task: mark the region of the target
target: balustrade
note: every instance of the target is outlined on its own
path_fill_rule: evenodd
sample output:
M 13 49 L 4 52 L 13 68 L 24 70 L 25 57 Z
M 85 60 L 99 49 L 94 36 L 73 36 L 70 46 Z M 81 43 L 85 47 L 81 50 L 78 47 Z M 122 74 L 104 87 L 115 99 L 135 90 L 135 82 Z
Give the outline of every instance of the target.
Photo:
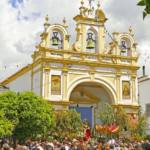
M 109 54 L 98 54 L 87 52 L 79 52 L 64 50 L 48 49 L 43 49 L 38 52 L 35 52 L 33 56 L 37 59 L 34 60 L 36 60 L 40 58 L 49 58 L 66 60 L 85 61 L 108 63 L 117 64 L 129 64 L 127 65 L 135 64 L 136 66 L 137 57 L 125 56 L 121 56 Z

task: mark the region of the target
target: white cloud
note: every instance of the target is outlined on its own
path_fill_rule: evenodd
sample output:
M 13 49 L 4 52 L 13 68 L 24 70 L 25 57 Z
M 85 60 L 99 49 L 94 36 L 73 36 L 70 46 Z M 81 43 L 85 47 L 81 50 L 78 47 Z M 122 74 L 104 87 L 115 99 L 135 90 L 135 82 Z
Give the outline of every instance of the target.
M 12 71 L 16 70 L 16 65 L 20 63 L 20 67 L 26 63 L 31 63 L 31 55 L 35 48 L 34 48 L 36 44 L 39 40 L 39 35 L 43 28 L 44 18 L 48 13 L 49 17 L 50 23 L 56 23 L 61 22 L 64 17 L 67 19 L 70 33 L 71 35 L 73 30 L 74 32 L 75 24 L 72 19 L 78 12 L 78 7 L 80 4 L 80 0 L 24 0 L 24 3 L 18 5 L 18 8 L 14 8 L 9 4 L 7 0 L 0 0 L 0 7 L 1 5 L 0 14 L 0 54 L 0 79 L 4 78 L 6 74 L 7 76 Z M 144 53 L 141 51 L 149 51 L 150 41 L 149 43 L 150 35 L 149 25 L 150 23 L 150 17 L 147 17 L 143 22 L 142 17 L 142 11 L 140 7 L 136 6 L 136 1 L 126 0 L 127 1 L 121 0 L 106 0 L 102 1 L 102 5 L 109 20 L 107 22 L 106 26 L 110 32 L 117 31 L 123 32 L 128 30 L 129 26 L 133 26 L 139 47 L 142 54 Z M 4 69 L 5 64 L 6 65 L 8 69 Z M 73 38 L 75 34 L 71 36 Z

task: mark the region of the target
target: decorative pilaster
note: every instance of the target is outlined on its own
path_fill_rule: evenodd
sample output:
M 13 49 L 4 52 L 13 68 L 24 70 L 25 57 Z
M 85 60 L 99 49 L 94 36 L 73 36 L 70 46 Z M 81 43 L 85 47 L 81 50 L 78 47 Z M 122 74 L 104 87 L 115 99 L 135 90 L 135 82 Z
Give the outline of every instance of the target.
M 104 25 L 101 25 L 98 29 L 98 53 L 100 54 L 101 52 L 101 55 L 104 51 L 105 39 L 105 34 Z
M 86 30 L 86 26 L 82 24 L 81 27 L 81 32 L 82 38 L 81 42 L 82 48 L 81 47 L 82 52 L 86 52 L 86 37 L 87 31 Z
M 120 81 L 121 76 L 121 72 L 116 72 L 116 85 L 117 97 L 118 103 L 121 99 L 121 88 L 120 84 L 121 80 Z
M 50 87 L 49 89 L 50 81 L 50 73 L 49 75 L 50 69 L 49 70 L 48 68 L 44 70 L 45 77 L 44 80 L 44 97 L 47 98 L 49 97 L 49 94 L 50 90 L 49 92 Z
M 62 71 L 62 86 L 63 84 L 62 93 L 62 99 L 65 100 L 67 99 L 67 80 L 68 72 L 68 68 L 64 67 Z
M 41 63 L 40 70 L 40 96 L 44 95 L 43 94 L 43 71 L 44 65 L 45 64 Z
M 137 98 L 136 93 L 137 89 L 136 84 L 136 76 L 137 78 L 136 74 L 132 74 L 131 78 L 132 88 L 132 103 L 137 103 Z

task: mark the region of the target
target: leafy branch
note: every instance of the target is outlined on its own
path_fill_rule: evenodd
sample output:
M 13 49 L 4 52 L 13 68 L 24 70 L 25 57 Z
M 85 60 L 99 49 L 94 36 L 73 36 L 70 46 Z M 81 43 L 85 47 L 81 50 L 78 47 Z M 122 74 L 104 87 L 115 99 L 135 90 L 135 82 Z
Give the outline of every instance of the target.
M 143 11 L 143 20 L 149 13 L 150 15 L 150 0 L 140 0 L 137 5 L 140 6 L 145 7 Z

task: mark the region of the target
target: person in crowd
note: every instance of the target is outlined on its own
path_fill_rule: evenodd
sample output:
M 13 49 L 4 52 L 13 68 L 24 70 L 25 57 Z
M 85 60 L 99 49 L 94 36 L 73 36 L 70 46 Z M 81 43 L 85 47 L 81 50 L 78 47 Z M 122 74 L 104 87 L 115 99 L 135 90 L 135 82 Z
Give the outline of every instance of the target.
M 4 150 L 150 150 L 150 143 L 148 140 L 139 142 L 133 141 L 129 141 L 127 142 L 123 139 L 119 140 L 115 139 L 115 142 L 109 142 L 111 140 L 108 140 L 108 142 L 102 140 L 90 139 L 92 140 L 86 141 L 80 137 L 81 138 L 74 138 L 73 140 L 67 139 L 67 138 L 60 142 L 59 140 L 49 141 L 29 141 L 24 144 L 17 144 L 16 149 L 14 149 L 10 146 L 13 146 L 8 142 L 4 142 L 1 149 Z

